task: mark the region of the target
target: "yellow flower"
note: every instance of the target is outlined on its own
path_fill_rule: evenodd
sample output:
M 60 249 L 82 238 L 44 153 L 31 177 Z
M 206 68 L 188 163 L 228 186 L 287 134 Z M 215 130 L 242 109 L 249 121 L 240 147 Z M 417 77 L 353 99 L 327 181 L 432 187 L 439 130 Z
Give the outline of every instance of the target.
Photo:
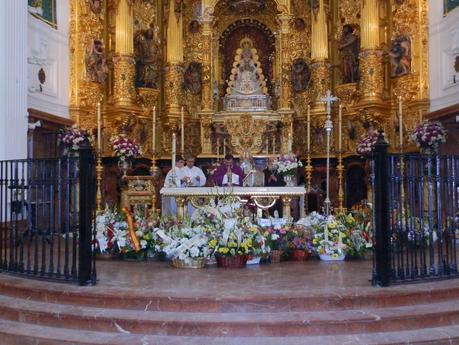
M 209 246 L 210 248 L 214 248 L 216 247 L 218 242 L 216 242 L 218 241 L 214 239 L 210 241 L 209 242 Z
M 225 247 L 220 247 L 218 250 L 219 253 L 223 254 L 227 254 L 229 251 L 229 249 Z
M 336 222 L 332 222 L 328 224 L 328 228 L 331 229 L 337 228 L 336 227 Z

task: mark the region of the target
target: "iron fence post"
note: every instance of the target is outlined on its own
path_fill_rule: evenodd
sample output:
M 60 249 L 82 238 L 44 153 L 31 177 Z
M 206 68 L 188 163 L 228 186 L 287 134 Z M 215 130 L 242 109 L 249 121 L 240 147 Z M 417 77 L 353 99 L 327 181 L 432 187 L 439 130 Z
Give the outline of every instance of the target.
M 88 139 L 86 137 L 79 150 L 79 237 L 78 280 L 80 285 L 86 285 L 91 279 L 92 252 L 91 248 L 92 234 L 92 222 L 95 194 L 95 189 L 93 189 L 93 183 L 91 183 L 93 176 L 93 153 Z
M 390 280 L 390 270 L 391 266 L 390 259 L 390 237 L 389 214 L 389 188 L 388 171 L 387 152 L 389 144 L 387 143 L 381 130 L 380 130 L 376 144 L 374 146 L 373 156 L 375 176 L 374 185 L 374 203 L 373 208 L 375 224 L 375 244 L 376 276 L 373 283 L 382 286 L 389 286 Z

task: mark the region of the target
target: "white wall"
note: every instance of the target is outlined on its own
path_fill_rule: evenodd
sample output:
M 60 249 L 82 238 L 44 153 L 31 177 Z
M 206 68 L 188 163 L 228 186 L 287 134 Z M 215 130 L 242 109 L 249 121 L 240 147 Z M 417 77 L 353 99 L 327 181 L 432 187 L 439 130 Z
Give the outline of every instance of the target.
M 69 0 L 60 0 L 56 2 L 57 6 L 57 28 L 54 28 L 28 13 L 28 107 L 49 113 L 55 115 L 68 118 L 69 114 L 68 108 L 69 104 L 69 29 L 70 13 Z M 40 83 L 38 79 L 38 72 L 42 67 L 46 75 L 46 80 L 40 91 Z
M 443 16 L 443 1 L 437 0 L 429 0 L 429 55 L 430 87 L 431 111 L 438 110 L 459 103 L 459 73 L 454 72 L 454 60 L 455 56 L 459 56 L 459 6 L 445 16 Z M 454 84 L 454 75 L 457 81 Z
M 0 160 L 11 159 L 22 159 L 27 157 L 27 0 L 0 0 L 0 116 Z

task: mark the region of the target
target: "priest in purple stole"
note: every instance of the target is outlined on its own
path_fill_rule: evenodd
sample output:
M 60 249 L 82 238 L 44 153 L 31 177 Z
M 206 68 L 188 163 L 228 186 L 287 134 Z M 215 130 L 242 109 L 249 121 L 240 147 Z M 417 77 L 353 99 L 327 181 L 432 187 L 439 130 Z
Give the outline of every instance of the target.
M 243 182 L 244 174 L 242 170 L 239 166 L 234 163 L 234 157 L 230 154 L 226 154 L 223 164 L 221 164 L 213 174 L 213 179 L 216 186 L 230 186 L 228 185 L 237 186 L 242 186 Z

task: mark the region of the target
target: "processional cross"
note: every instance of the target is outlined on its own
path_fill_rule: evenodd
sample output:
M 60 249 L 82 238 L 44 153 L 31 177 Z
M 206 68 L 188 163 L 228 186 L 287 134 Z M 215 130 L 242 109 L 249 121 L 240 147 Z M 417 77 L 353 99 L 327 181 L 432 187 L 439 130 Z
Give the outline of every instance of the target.
M 326 119 L 324 128 L 325 128 L 327 135 L 327 140 L 326 173 L 326 198 L 324 202 L 324 212 L 327 217 L 330 213 L 330 208 L 331 204 L 329 196 L 329 190 L 330 168 L 330 146 L 331 132 L 333 128 L 333 123 L 331 119 L 331 107 L 332 103 L 338 100 L 338 98 L 332 95 L 330 90 L 327 90 L 325 97 L 319 99 L 326 104 L 327 117 Z

